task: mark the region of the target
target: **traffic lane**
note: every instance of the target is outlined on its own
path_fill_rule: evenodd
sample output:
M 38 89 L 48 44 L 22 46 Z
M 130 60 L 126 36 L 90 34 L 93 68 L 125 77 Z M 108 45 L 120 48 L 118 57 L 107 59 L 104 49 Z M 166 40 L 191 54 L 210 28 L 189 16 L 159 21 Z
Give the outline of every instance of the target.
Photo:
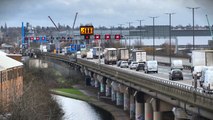
M 189 70 L 182 70 L 183 76 L 185 81 L 186 80 L 193 80 L 191 71 Z M 158 69 L 159 67 L 159 72 L 162 72 L 162 74 L 168 74 L 168 76 L 170 71 L 171 71 L 170 67 L 164 66 L 159 66 Z
M 161 56 L 155 56 L 155 60 L 159 61 L 157 62 L 162 62 L 169 63 L 170 61 L 169 57 Z M 182 60 L 184 66 L 185 65 L 191 65 L 191 62 L 190 64 L 189 59 L 185 58 L 178 58 L 172 57 L 171 60 Z M 152 60 L 153 58 L 153 56 L 147 55 L 147 60 Z
M 158 73 L 147 73 L 149 74 L 144 73 L 144 71 L 143 70 L 137 71 L 134 69 L 130 70 L 132 69 L 126 68 L 121 68 L 119 67 L 115 64 L 107 64 L 107 66 L 109 66 L 125 70 L 133 74 L 137 74 L 144 75 L 153 76 L 158 78 L 162 78 L 166 80 L 169 80 L 169 77 L 170 67 L 164 66 L 159 66 L 158 69 Z M 186 84 L 188 85 L 192 85 L 192 81 L 193 81 L 190 70 L 183 70 L 183 80 L 175 80 L 176 82 Z M 100 61 L 97 59 L 88 59 L 86 60 L 91 61 L 97 63 Z M 104 59 L 101 59 L 101 64 L 104 64 Z M 84 59 L 86 59 L 85 57 Z
M 143 76 L 144 75 L 153 76 L 157 78 L 159 78 L 170 81 L 169 78 L 170 67 L 166 66 L 159 66 L 159 70 L 158 73 L 150 73 L 148 74 L 144 73 L 144 71 L 143 70 L 137 71 L 134 69 L 130 70 L 132 69 L 126 68 L 121 68 L 119 67 L 115 64 L 109 64 L 106 66 L 110 66 L 115 68 L 122 69 L 129 72 L 130 73 L 135 74 L 139 74 Z M 184 76 L 183 80 L 172 80 L 174 81 L 181 84 L 192 85 L 193 85 L 193 81 L 194 81 L 192 78 L 191 71 L 189 70 L 183 70 L 183 78 Z M 99 60 L 97 59 L 87 59 L 87 60 L 98 63 Z M 101 64 L 102 64 L 106 65 L 104 63 L 104 59 L 101 59 Z M 198 88 L 200 88 L 199 86 L 199 82 L 197 82 L 198 86 Z
M 156 77 L 164 78 L 165 79 L 169 79 L 169 77 L 170 67 L 163 66 L 159 66 L 158 69 L 158 73 L 150 72 L 151 73 L 147 73 Z M 184 80 L 182 81 L 188 80 L 192 80 L 192 76 L 190 71 L 188 70 L 183 70 L 183 78 Z M 146 74 L 143 70 L 137 71 L 134 69 L 130 70 L 132 69 L 126 68 L 121 68 L 129 71 L 140 72 L 144 74 Z M 116 68 L 116 65 L 112 65 L 115 66 Z
M 191 86 L 195 85 L 193 83 L 194 80 L 193 80 L 191 75 L 189 74 L 184 76 L 183 80 L 169 80 L 169 75 L 168 71 L 167 73 L 165 73 L 165 69 L 162 69 L 160 68 L 158 73 L 151 72 L 147 74 L 146 72 L 145 74 L 143 70 L 137 71 L 135 69 L 131 70 L 127 68 L 121 68 L 125 70 L 126 70 L 130 73 L 135 74 L 140 74 L 141 76 L 145 75 L 148 76 L 152 76 L 158 78 L 164 79 L 165 80 L 172 81 L 182 84 Z M 198 88 L 200 88 L 199 82 L 197 82 Z M 112 66 L 115 67 L 117 66 Z

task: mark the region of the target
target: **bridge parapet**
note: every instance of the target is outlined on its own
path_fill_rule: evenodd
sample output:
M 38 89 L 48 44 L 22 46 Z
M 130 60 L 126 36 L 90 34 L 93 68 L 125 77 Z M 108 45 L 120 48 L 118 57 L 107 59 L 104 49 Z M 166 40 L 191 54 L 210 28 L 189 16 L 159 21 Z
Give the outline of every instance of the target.
M 156 92 L 170 97 L 174 99 L 180 100 L 189 104 L 193 106 L 195 106 L 199 107 L 213 111 L 213 95 L 205 93 L 203 93 L 202 89 L 196 88 L 196 89 L 192 86 L 191 85 L 187 85 L 173 81 L 171 81 L 164 79 L 156 77 L 154 77 L 150 75 L 143 75 L 139 73 L 137 74 L 133 74 L 130 72 L 125 71 L 121 69 L 113 67 L 113 68 L 107 65 L 99 64 L 89 61 L 81 59 L 78 59 L 78 63 L 91 69 L 95 71 L 98 71 L 113 77 L 114 78 L 119 79 L 126 82 L 131 82 L 131 83 L 141 87 L 146 88 L 154 92 Z
M 148 89 L 149 90 L 158 94 L 161 94 L 169 97 L 189 104 L 189 105 L 198 107 L 212 112 L 213 110 L 213 95 L 205 93 L 204 93 L 202 89 L 197 88 L 195 89 L 192 85 L 188 85 L 181 83 L 176 82 L 174 81 L 170 81 L 166 79 L 161 78 L 152 76 L 147 74 L 146 75 L 138 73 L 134 73 L 134 74 L 128 71 L 123 70 L 116 67 L 111 67 L 110 65 L 100 64 L 90 61 L 83 59 L 77 59 L 77 61 L 75 64 L 86 67 L 90 70 L 99 74 L 106 75 L 112 78 L 109 78 L 115 80 L 119 81 L 123 81 L 122 83 L 128 82 L 132 85 L 136 85 L 142 88 Z M 59 60 L 67 62 L 69 61 L 66 57 L 56 56 L 52 55 L 48 57 L 54 57 Z

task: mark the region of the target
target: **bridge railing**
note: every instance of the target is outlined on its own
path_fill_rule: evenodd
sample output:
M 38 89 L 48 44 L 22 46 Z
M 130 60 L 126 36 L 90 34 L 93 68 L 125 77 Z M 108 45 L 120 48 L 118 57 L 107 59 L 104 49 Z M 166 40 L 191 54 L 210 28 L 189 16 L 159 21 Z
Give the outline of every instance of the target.
M 213 110 L 213 96 L 209 94 L 205 93 L 203 93 L 202 89 L 196 88 L 196 90 L 193 86 L 175 82 L 176 81 L 170 81 L 162 78 L 154 77 L 150 75 L 138 74 L 132 74 L 131 72 L 123 70 L 118 68 L 112 67 L 110 67 L 110 65 L 99 64 L 89 61 L 81 59 L 78 59 L 78 63 L 91 69 L 104 73 L 113 77 L 117 79 L 120 79 L 124 81 L 133 83 L 134 84 L 143 88 L 146 88 L 152 91 L 171 97 L 171 98 L 183 101 L 192 105 L 201 107 L 209 110 Z
M 170 81 L 166 79 L 161 78 L 152 76 L 148 74 L 144 75 L 145 74 L 136 73 L 132 73 L 116 67 L 111 67 L 110 65 L 100 64 L 90 61 L 83 59 L 77 59 L 77 64 L 84 66 L 92 70 L 106 74 L 116 79 L 123 80 L 121 81 L 131 82 L 131 84 L 134 84 L 143 88 L 149 89 L 151 91 L 165 95 L 174 99 L 180 100 L 187 103 L 191 104 L 193 106 L 197 106 L 208 110 L 213 111 L 213 95 L 209 94 L 203 92 L 202 89 L 196 88 L 196 90 L 193 86 L 180 83 L 174 81 Z M 55 56 L 49 56 L 52 57 L 56 57 L 56 59 L 67 61 L 68 59 L 63 57 Z

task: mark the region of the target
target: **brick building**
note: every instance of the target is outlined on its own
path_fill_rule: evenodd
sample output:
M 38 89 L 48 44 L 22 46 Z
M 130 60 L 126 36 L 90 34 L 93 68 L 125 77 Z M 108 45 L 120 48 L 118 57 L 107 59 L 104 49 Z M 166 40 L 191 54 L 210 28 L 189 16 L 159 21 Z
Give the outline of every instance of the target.
M 0 53 L 0 102 L 3 107 L 5 107 L 11 102 L 22 95 L 23 91 L 23 64 L 20 62 L 7 56 L 5 53 L 1 52 Z

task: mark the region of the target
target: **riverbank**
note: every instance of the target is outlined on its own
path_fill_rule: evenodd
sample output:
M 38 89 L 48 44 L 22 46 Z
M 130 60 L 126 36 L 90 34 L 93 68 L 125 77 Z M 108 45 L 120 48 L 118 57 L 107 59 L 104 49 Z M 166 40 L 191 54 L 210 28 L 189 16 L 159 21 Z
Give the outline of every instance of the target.
M 96 89 L 89 86 L 85 86 L 81 84 L 77 84 L 79 85 L 74 85 L 73 88 L 77 89 L 83 93 L 83 95 L 73 94 L 65 92 L 64 92 L 57 90 L 56 89 L 51 91 L 53 94 L 61 95 L 63 96 L 72 98 L 82 100 L 94 105 L 103 109 L 111 113 L 115 120 L 130 120 L 128 115 L 127 113 L 122 110 L 124 109 L 119 108 L 116 106 L 112 104 L 111 105 L 110 99 L 101 97 L 100 98 L 99 100 L 97 94 L 98 91 Z M 108 102 L 105 101 L 110 101 Z

